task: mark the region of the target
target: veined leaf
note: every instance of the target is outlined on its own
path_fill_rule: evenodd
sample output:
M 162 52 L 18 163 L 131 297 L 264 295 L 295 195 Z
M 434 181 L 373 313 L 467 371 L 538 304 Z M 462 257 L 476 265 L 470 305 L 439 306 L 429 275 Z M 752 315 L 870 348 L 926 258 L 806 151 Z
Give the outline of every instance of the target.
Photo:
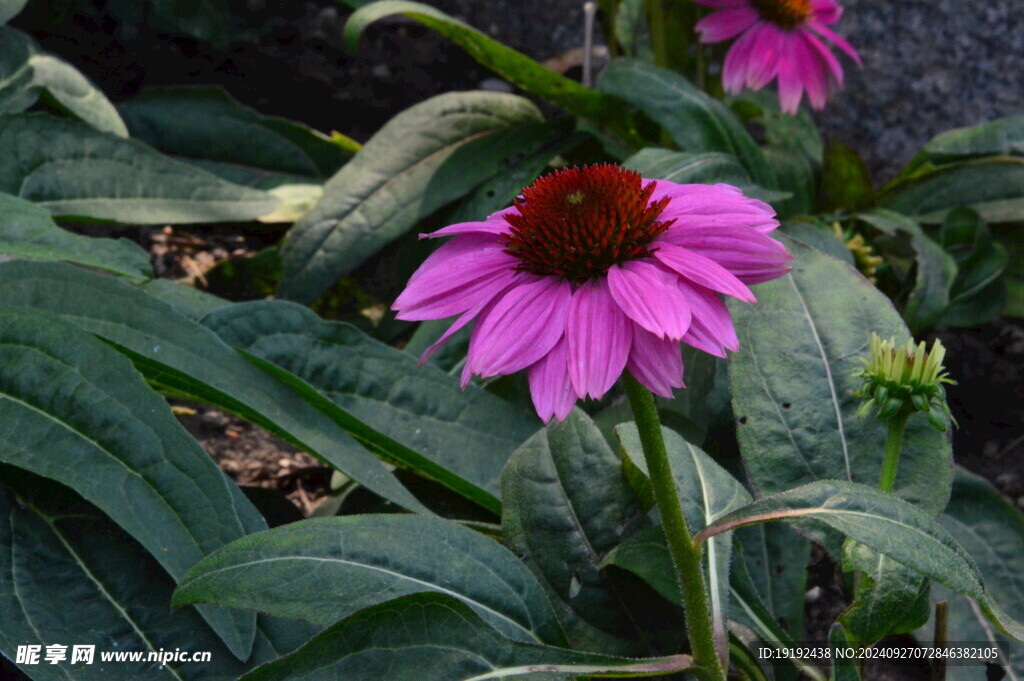
M 694 537 L 698 544 L 716 535 L 744 526 L 778 520 L 802 520 L 827 526 L 929 578 L 974 600 L 988 619 L 1010 635 L 1024 642 L 1024 627 L 1003 611 L 983 585 L 980 573 L 970 554 L 940 525 L 925 512 L 895 496 L 858 483 L 822 480 L 761 499 L 718 520 Z
M 842 568 L 844 572 L 859 572 L 861 577 L 857 584 L 853 602 L 837 619 L 844 627 L 848 640 L 857 645 L 871 645 L 887 636 L 913 632 L 926 623 L 931 615 L 931 606 L 929 598 L 930 582 L 914 571 L 888 557 L 854 541 L 848 540 L 844 545 Z
M 605 96 L 557 73 L 468 25 L 426 4 L 397 0 L 384 0 L 371 3 L 359 9 L 349 18 L 344 34 L 350 49 L 355 50 L 360 36 L 368 25 L 386 16 L 402 14 L 437 31 L 457 44 L 479 63 L 521 89 L 548 100 L 574 114 L 596 121 L 607 121 L 614 111 L 615 104 Z
M 647 524 L 643 511 L 623 476 L 621 464 L 590 419 L 577 408 L 563 422 L 543 428 L 512 454 L 502 476 L 502 524 L 506 543 L 525 560 L 544 585 L 575 648 L 608 649 L 636 636 L 625 607 L 599 572 L 599 565 L 608 552 Z
M 71 668 L 74 679 L 136 679 L 143 678 L 196 681 L 233 680 L 253 666 L 276 658 L 296 648 L 317 633 L 315 629 L 259 615 L 253 652 L 246 662 L 239 662 L 193 609 L 184 607 L 171 615 L 170 602 L 175 584 L 157 562 L 106 516 L 67 489 L 41 478 L 4 467 L 0 469 L 0 603 L 5 619 L 0 635 L 0 650 L 12 660 L 19 645 L 47 646 L 53 644 L 95 645 L 97 649 L 154 652 L 176 649 L 211 652 L 211 661 L 202 664 L 133 662 L 104 665 L 33 664 L 22 669 L 36 680 L 67 679 Z M 55 609 L 53 584 L 61 584 L 60 607 Z
M 279 290 L 281 297 L 309 303 L 341 277 L 347 274 L 392 240 L 404 234 L 417 220 L 465 194 L 483 181 L 500 172 L 504 159 L 532 145 L 532 133 L 543 129 L 540 112 L 529 100 L 512 95 L 483 92 L 441 94 L 395 116 L 324 186 L 325 197 L 292 228 L 282 248 L 283 277 Z
M 621 658 L 514 641 L 500 636 L 473 611 L 461 602 L 438 594 L 417 594 L 366 609 L 328 629 L 291 656 L 257 669 L 244 677 L 242 681 L 292 681 L 317 677 L 344 679 L 348 681 L 421 681 L 426 673 L 430 681 L 479 681 L 522 678 L 531 680 L 606 677 L 659 676 L 687 669 L 693 661 L 686 655 L 648 659 Z
M 516 556 L 495 541 L 451 521 L 425 516 L 392 514 L 378 515 L 369 514 L 306 520 L 263 532 L 231 544 L 195 565 L 174 596 L 175 606 L 191 603 L 215 603 L 309 621 L 322 626 L 333 624 L 357 611 L 407 594 L 432 591 L 458 598 L 505 636 L 520 641 L 559 643 L 564 640 L 555 615 L 538 581 Z
M 738 439 L 752 483 L 763 494 L 773 494 L 813 480 L 848 480 L 878 485 L 887 424 L 875 418 L 856 418 L 859 402 L 853 395 L 861 380 L 853 376 L 867 354 L 870 331 L 905 342 L 910 336 L 890 301 L 854 269 L 829 256 L 780 235 L 795 256 L 788 276 L 755 287 L 759 302 L 754 305 L 730 304 L 742 349 L 728 362 L 734 409 L 738 422 Z M 895 490 L 897 494 L 937 515 L 945 505 L 952 476 L 951 447 L 945 436 L 932 428 L 922 414 L 908 420 Z
M 173 224 L 253 220 L 274 210 L 277 201 L 265 192 L 230 183 L 197 168 L 168 158 L 138 142 L 97 131 L 83 123 L 41 114 L 0 115 L 0 147 L 8 151 L 0 157 L 0 190 L 41 205 L 54 216 L 116 221 L 131 224 Z
M 221 88 L 201 87 L 150 88 L 118 107 L 132 136 L 162 152 L 188 161 L 201 162 L 201 167 L 231 182 L 268 189 L 290 179 L 306 178 L 306 182 L 328 178 L 342 166 L 349 154 L 328 137 L 293 121 L 261 114 L 241 104 Z
M 127 137 L 128 132 L 116 109 L 103 94 L 76 69 L 57 57 L 43 53 L 27 35 L 15 29 L 0 25 L 0 113 L 18 113 L 33 105 L 42 93 L 47 95 L 57 107 L 68 112 L 99 131 L 110 133 L 119 137 Z M 0 6 L 0 20 L 4 9 Z
M 959 158 L 978 156 L 1007 155 L 1024 155 L 1024 115 L 999 119 L 975 126 L 949 130 L 933 138 L 922 150 L 922 155 L 929 159 L 940 163 Z
M 742 485 L 703 451 L 687 442 L 673 431 L 662 428 L 669 463 L 690 532 L 695 533 L 711 524 L 715 519 L 749 503 L 752 498 Z M 729 571 L 732 558 L 732 537 L 728 534 L 710 540 L 702 559 L 714 625 L 717 648 L 722 659 L 727 661 L 728 645 L 727 623 L 729 604 Z M 618 425 L 615 432 L 623 452 L 624 465 L 635 469 L 646 479 L 649 475 L 638 431 L 633 423 Z
M 968 160 L 937 166 L 925 164 L 908 176 L 898 178 L 884 188 L 880 200 L 881 206 L 912 216 L 924 223 L 941 223 L 951 210 L 965 206 L 973 208 L 989 223 L 1014 222 L 1024 219 L 1024 158 L 1009 156 L 994 156 L 986 158 Z
M 93 503 L 141 543 L 174 578 L 181 579 L 189 567 L 212 550 L 265 526 L 263 519 L 172 416 L 166 402 L 148 388 L 127 359 L 72 324 L 38 310 L 0 309 L 0 461 L 64 483 Z M 254 635 L 253 616 L 204 607 L 202 613 L 237 657 L 248 658 Z
M 103 339 L 128 356 L 149 381 L 239 415 L 277 435 L 340 470 L 375 493 L 410 510 L 426 511 L 425 507 L 390 474 L 381 462 L 345 433 L 332 419 L 281 383 L 249 363 L 221 341 L 213 332 L 177 312 L 171 305 L 115 279 L 54 263 L 11 262 L 0 265 L 0 305 L 45 310 L 60 316 Z
M 774 174 L 763 154 L 737 117 L 725 105 L 698 89 L 677 72 L 634 59 L 624 58 L 614 60 L 605 70 L 598 84 L 598 89 L 633 104 L 665 129 L 684 152 L 722 152 L 737 157 L 756 184 L 770 188 L 775 186 Z
M 0 194 L 0 254 L 29 259 L 68 261 L 109 271 L 131 279 L 141 280 L 153 277 L 148 253 L 135 243 L 127 239 L 92 238 L 75 234 L 59 227 L 52 219 L 49 212 L 39 206 L 7 194 Z
M 540 425 L 533 416 L 474 386 L 462 392 L 457 379 L 431 365 L 419 368 L 411 355 L 371 339 L 352 325 L 325 321 L 303 306 L 280 301 L 261 301 L 224 307 L 203 320 L 204 325 L 214 330 L 227 344 L 275 366 L 277 375 L 301 394 L 320 392 L 329 403 L 320 407 L 359 441 L 388 459 L 422 473 L 496 513 L 501 513 L 498 498 L 501 472 L 512 451 L 532 435 Z
M 1024 516 L 1012 506 L 985 479 L 958 468 L 950 501 L 939 522 L 974 558 L 985 581 L 986 588 L 996 602 L 1012 613 L 1024 612 L 1024 576 L 1019 569 L 1020 556 L 1024 554 Z M 987 641 L 1003 650 L 1000 661 L 1007 670 L 1007 680 L 1018 681 L 1024 678 L 1024 645 L 1013 640 L 1008 641 L 991 626 L 978 606 L 967 599 L 937 588 L 933 600 L 949 600 L 948 640 Z M 971 681 L 977 674 L 977 668 L 950 665 L 946 671 L 950 681 Z

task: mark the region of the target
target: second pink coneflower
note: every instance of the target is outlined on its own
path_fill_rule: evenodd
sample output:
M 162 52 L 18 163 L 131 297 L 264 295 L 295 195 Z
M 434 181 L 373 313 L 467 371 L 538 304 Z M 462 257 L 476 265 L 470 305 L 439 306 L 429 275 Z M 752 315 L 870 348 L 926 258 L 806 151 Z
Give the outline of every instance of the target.
M 832 43 L 859 64 L 860 58 L 855 49 L 829 27 L 839 21 L 843 8 L 834 0 L 694 0 L 699 4 L 716 9 L 695 26 L 703 43 L 713 43 L 736 39 L 727 54 L 723 68 L 723 85 L 726 91 L 735 94 L 746 88 L 758 90 L 777 78 L 781 109 L 794 115 L 805 92 L 813 109 L 823 109 L 832 84 L 840 88 L 843 83 L 843 68 L 823 39 Z

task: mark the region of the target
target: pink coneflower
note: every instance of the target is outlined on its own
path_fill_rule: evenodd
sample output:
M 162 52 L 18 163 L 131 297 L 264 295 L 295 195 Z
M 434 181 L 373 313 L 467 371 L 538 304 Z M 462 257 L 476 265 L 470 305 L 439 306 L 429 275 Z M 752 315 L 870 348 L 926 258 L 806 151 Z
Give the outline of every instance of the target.
M 512 206 L 481 221 L 455 224 L 428 235 L 432 237 L 456 236 L 423 262 L 393 306 L 401 320 L 426 320 L 461 315 L 439 341 L 422 355 L 421 364 L 456 331 L 476 318 L 462 379 L 464 387 L 474 374 L 489 377 L 527 369 L 532 398 L 542 420 L 566 418 L 577 399 L 602 397 L 626 369 L 652 392 L 671 397 L 673 387 L 684 386 L 680 341 L 718 356 L 739 346 L 728 310 L 718 294 L 723 293 L 751 303 L 755 299 L 748 286 L 784 275 L 791 257 L 782 244 L 767 235 L 778 226 L 772 208 L 729 185 L 687 185 L 643 179 L 639 173 L 608 164 L 557 170 L 526 188 Z
M 746 86 L 757 91 L 777 77 L 781 109 L 795 115 L 805 90 L 812 108 L 819 110 L 825 106 L 831 82 L 842 88 L 843 70 L 838 60 L 821 38 L 831 41 L 859 64 L 861 59 L 852 46 L 828 27 L 840 19 L 843 10 L 835 0 L 695 0 L 699 4 L 717 9 L 695 26 L 703 43 L 715 43 L 739 37 L 728 51 L 723 67 L 723 84 L 726 91 L 736 95 Z

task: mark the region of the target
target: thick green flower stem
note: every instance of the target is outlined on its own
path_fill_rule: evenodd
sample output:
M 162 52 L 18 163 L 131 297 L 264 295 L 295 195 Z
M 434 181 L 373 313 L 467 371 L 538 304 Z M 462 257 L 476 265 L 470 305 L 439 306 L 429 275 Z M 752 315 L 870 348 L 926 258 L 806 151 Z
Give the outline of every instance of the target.
M 687 628 L 695 665 L 700 668 L 697 672 L 705 681 L 725 681 L 725 672 L 716 651 L 711 613 L 704 576 L 701 567 L 701 549 L 694 543 L 685 520 L 668 459 L 656 405 L 652 394 L 629 374 L 625 373 L 622 380 L 635 418 L 648 469 L 649 476 L 681 590 Z
M 888 420 L 888 429 L 881 475 L 879 486 L 881 491 L 891 493 L 894 487 L 905 426 L 911 412 L 901 410 Z

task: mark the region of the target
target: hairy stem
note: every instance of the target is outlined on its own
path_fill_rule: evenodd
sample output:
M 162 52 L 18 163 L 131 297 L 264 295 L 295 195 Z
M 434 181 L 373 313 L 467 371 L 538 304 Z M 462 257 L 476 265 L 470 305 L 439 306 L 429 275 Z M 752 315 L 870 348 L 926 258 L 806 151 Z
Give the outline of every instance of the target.
M 889 419 L 885 451 L 879 487 L 881 491 L 891 493 L 894 487 L 905 426 L 911 413 L 902 410 Z
M 725 673 L 716 650 L 711 611 L 704 577 L 701 567 L 701 548 L 694 543 L 685 519 L 670 468 L 656 405 L 652 394 L 630 375 L 625 372 L 623 382 L 636 422 L 648 469 L 649 476 L 681 590 L 687 628 L 695 664 L 701 669 L 697 673 L 707 681 L 725 681 Z

